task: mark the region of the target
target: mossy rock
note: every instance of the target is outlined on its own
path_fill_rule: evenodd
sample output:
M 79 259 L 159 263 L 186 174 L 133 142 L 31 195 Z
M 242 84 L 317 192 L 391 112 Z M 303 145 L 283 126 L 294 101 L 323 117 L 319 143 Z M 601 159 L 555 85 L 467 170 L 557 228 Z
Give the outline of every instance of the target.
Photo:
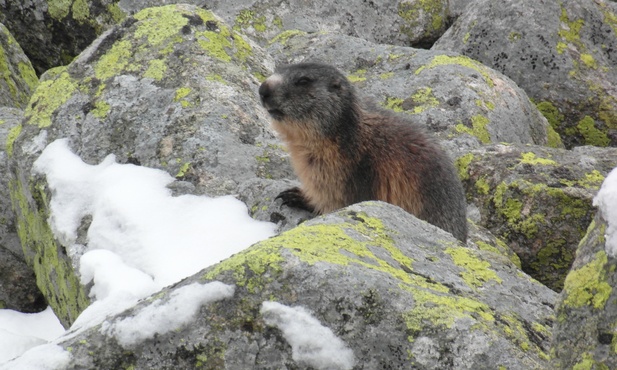
M 487 228 L 507 243 L 520 257 L 523 270 L 556 291 L 560 291 L 575 256 L 576 249 L 595 213 L 592 203 L 593 196 L 610 170 L 617 165 L 617 151 L 613 149 L 595 149 L 591 147 L 580 148 L 577 152 L 532 146 L 494 145 L 459 156 L 456 162 L 466 190 L 468 200 L 480 210 L 479 224 Z

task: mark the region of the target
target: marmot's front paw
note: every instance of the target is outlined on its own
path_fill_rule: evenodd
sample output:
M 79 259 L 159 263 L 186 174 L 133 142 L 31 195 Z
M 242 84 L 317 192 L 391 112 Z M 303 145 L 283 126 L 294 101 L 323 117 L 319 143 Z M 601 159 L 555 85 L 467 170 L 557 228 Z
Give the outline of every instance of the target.
M 274 199 L 282 199 L 282 204 L 289 207 L 302 209 L 310 212 L 314 212 L 314 207 L 309 204 L 304 196 L 301 189 L 296 187 L 283 191 Z

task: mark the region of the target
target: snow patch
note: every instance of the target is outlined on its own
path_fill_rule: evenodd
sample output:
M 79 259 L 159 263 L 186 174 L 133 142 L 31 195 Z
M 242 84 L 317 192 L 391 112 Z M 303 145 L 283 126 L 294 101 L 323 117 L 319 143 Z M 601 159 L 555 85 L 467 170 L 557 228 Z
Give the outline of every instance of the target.
M 292 347 L 292 357 L 295 361 L 315 368 L 319 370 L 340 370 L 351 369 L 355 363 L 353 351 L 327 327 L 323 326 L 308 310 L 302 307 L 289 307 L 276 302 L 267 301 L 262 303 L 261 313 L 267 325 L 276 327 L 282 331 L 285 338 Z
M 147 339 L 153 338 L 155 334 L 163 334 L 179 328 L 188 324 L 194 320 L 201 306 L 217 301 L 233 297 L 235 287 L 216 281 L 204 285 L 196 283 L 181 287 L 173 291 L 167 301 L 159 299 L 144 307 L 131 317 L 127 317 L 111 323 L 107 321 L 101 326 L 101 332 L 109 336 L 115 336 L 119 343 L 125 348 L 130 347 Z
M 606 241 L 605 246 L 606 253 L 610 256 L 617 257 L 617 168 L 614 168 L 609 174 L 604 181 L 598 193 L 593 201 L 593 205 L 599 207 L 602 214 L 608 225 L 605 236 Z

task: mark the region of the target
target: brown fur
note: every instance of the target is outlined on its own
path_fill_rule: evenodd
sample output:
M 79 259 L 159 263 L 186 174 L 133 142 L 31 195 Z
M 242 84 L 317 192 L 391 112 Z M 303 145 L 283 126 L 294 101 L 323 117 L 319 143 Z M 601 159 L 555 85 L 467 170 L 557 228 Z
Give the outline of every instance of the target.
M 327 213 L 362 200 L 380 200 L 397 205 L 409 212 L 454 234 L 458 239 L 465 241 L 467 236 L 464 195 L 460 181 L 450 160 L 433 137 L 422 127 L 386 111 L 361 106 L 352 87 L 340 73 L 331 67 L 318 64 L 301 64 L 284 69 L 262 84 L 260 94 L 264 105 L 273 117 L 273 127 L 287 145 L 293 167 L 302 184 L 302 189 L 291 189 L 278 195 L 288 204 L 314 210 L 318 213 Z

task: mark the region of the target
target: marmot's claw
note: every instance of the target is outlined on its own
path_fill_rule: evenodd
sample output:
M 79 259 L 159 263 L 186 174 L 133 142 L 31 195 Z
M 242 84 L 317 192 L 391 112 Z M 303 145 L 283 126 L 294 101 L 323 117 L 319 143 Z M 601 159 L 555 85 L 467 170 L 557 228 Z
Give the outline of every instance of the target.
M 281 199 L 283 205 L 294 208 L 297 208 L 313 212 L 314 208 L 308 204 L 300 188 L 296 187 L 284 191 L 279 194 L 275 199 Z

